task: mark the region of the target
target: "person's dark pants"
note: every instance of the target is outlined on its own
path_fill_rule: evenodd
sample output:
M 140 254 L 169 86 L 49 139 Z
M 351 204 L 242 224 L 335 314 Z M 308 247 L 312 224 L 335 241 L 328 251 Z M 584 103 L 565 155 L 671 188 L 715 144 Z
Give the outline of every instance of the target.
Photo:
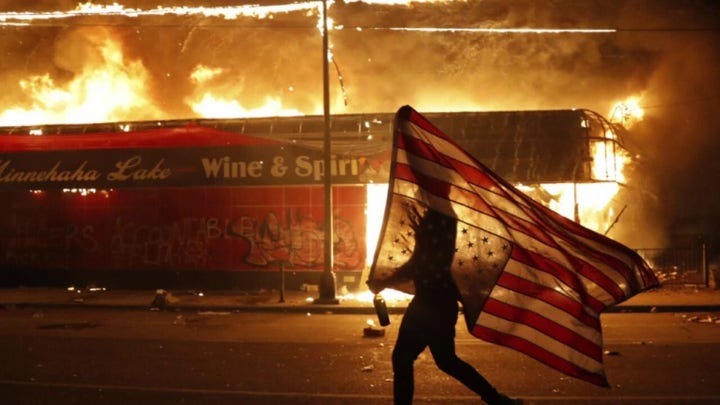
M 436 330 L 429 332 L 416 328 L 409 322 L 403 319 L 392 357 L 394 377 L 394 394 L 395 404 L 399 405 L 412 404 L 414 392 L 414 362 L 427 346 L 428 346 L 439 369 L 453 377 L 486 400 L 494 399 L 498 394 L 494 387 L 473 367 L 458 357 L 455 352 L 454 329 L 440 331 Z

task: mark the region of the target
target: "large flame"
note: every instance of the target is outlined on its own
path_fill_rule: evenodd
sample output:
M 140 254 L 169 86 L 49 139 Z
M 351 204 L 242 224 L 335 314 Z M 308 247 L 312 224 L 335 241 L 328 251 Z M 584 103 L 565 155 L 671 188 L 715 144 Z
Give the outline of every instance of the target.
M 148 77 L 148 72 L 139 60 L 126 60 L 120 44 L 104 30 L 81 31 L 88 45 L 80 51 L 86 54 L 87 64 L 81 68 L 71 80 L 65 83 L 58 83 L 48 74 L 31 76 L 19 81 L 19 87 L 31 100 L 28 106 L 13 106 L 0 113 L 0 125 L 24 125 L 50 123 L 82 123 L 116 121 L 134 117 L 138 119 L 162 118 L 162 113 L 154 104 L 145 85 Z
M 31 101 L 27 105 L 11 106 L 0 113 L 0 126 L 22 125 L 61 124 L 124 121 L 165 118 L 165 113 L 156 105 L 147 88 L 148 72 L 140 60 L 127 60 L 120 44 L 108 31 L 100 30 L 85 33 L 91 37 L 92 50 L 98 57 L 91 57 L 73 79 L 63 84 L 56 83 L 49 74 L 30 76 L 19 81 L 19 87 Z M 213 86 L 211 81 L 226 72 L 221 68 L 213 68 L 200 64 L 192 71 L 188 79 L 195 87 L 193 94 L 184 101 L 201 118 L 228 118 L 303 115 L 299 110 L 283 107 L 281 99 L 274 97 L 267 97 L 259 102 L 252 103 L 253 107 L 245 106 L 238 101 L 230 86 Z
M 0 126 L 19 125 L 66 124 L 168 118 L 159 103 L 153 100 L 147 86 L 149 74 L 141 60 L 130 60 L 124 55 L 121 42 L 106 28 L 93 27 L 79 29 L 84 37 L 75 39 L 90 46 L 99 57 L 73 62 L 83 64 L 82 69 L 76 72 L 69 82 L 59 83 L 48 73 L 30 76 L 19 80 L 18 88 L 29 102 L 7 106 L 0 113 Z M 198 15 L 228 19 L 247 17 L 258 19 L 273 19 L 276 15 L 303 11 L 312 19 L 322 14 L 321 2 L 312 2 L 265 6 L 254 5 L 219 7 L 160 7 L 148 10 L 129 8 L 119 4 L 99 5 L 89 2 L 81 3 L 73 10 L 65 12 L 0 12 L 0 25 L 29 25 L 44 21 L 93 16 L 149 17 Z M 186 79 L 195 89 L 183 102 L 200 118 L 229 118 L 303 115 L 299 110 L 284 107 L 281 98 L 268 95 L 256 100 L 249 100 L 241 95 L 230 79 L 232 72 L 199 64 Z M 212 80 L 219 77 L 224 80 Z
M 225 71 L 221 68 L 214 68 L 203 65 L 197 65 L 190 75 L 191 82 L 196 85 L 195 95 L 185 100 L 196 114 L 202 117 L 209 118 L 265 117 L 270 116 L 294 116 L 303 115 L 300 111 L 283 107 L 280 98 L 267 97 L 260 106 L 253 108 L 245 107 L 238 102 L 236 97 L 223 87 L 218 86 L 217 90 L 206 90 L 213 87 L 212 81 L 221 77 Z
M 75 82 L 82 83 L 94 76 L 114 80 L 119 86 L 91 96 L 80 93 L 92 91 L 76 88 L 85 86 L 60 84 L 49 74 L 21 79 L 18 88 L 33 99 L 26 104 L 5 106 L 6 111 L 0 115 L 0 125 L 95 122 L 112 120 L 161 119 L 172 114 L 162 109 L 168 104 L 158 100 L 152 106 L 145 88 L 134 84 L 148 75 L 140 60 L 129 61 L 128 69 L 140 69 L 132 75 L 133 85 L 122 85 L 118 74 L 110 69 L 99 65 L 88 66 L 81 74 L 76 73 Z M 308 20 L 307 28 L 317 27 L 323 33 L 323 2 L 317 1 L 274 5 L 248 5 L 213 7 L 163 6 L 148 9 L 127 7 L 117 3 L 103 5 L 90 2 L 79 3 L 74 9 L 66 11 L 25 12 L 0 12 L 0 26 L 29 26 L 49 24 L 64 24 L 84 18 L 96 19 L 100 17 L 135 19 L 143 18 L 148 19 L 167 17 L 193 17 L 235 20 L 242 18 L 261 20 L 277 20 L 282 15 L 298 15 Z M 289 107 L 281 89 L 280 94 L 247 95 L 230 89 L 209 85 L 207 81 L 194 74 L 189 78 L 177 78 L 189 82 L 194 91 L 182 100 L 189 111 L 206 118 L 280 116 L 317 113 L 322 110 L 321 103 L 307 103 L 307 98 L 320 98 L 320 92 L 303 98 L 300 109 Z M 477 97 L 467 93 L 461 94 L 445 91 L 415 89 L 413 97 L 415 105 L 426 111 L 471 110 L 495 108 L 495 106 L 479 105 Z M 534 34 L 553 34 L 571 32 L 606 33 L 610 30 L 583 30 L 548 28 L 538 29 L 526 28 L 478 27 L 461 28 L 429 27 L 356 26 L 352 28 L 359 29 L 418 30 L 432 32 L 476 32 Z M 411 8 L 420 3 L 461 3 L 465 0 L 351 0 L 343 3 L 361 3 L 373 5 L 404 6 Z M 351 98 L 332 52 L 333 44 L 329 44 L 328 62 L 335 66 L 342 93 L 331 101 L 334 111 L 343 111 Z M 107 111 L 93 111 L 97 106 L 96 99 L 103 94 L 115 94 L 120 89 L 120 97 L 113 97 L 119 105 Z M 328 30 L 344 29 L 327 16 Z M 228 78 L 239 73 L 219 70 L 212 74 Z M 129 106 L 135 105 L 134 113 L 120 107 L 120 103 Z M 335 6 L 335 1 L 327 1 L 327 8 Z M 121 53 L 121 45 L 113 44 Z M 363 101 L 352 99 L 356 103 Z

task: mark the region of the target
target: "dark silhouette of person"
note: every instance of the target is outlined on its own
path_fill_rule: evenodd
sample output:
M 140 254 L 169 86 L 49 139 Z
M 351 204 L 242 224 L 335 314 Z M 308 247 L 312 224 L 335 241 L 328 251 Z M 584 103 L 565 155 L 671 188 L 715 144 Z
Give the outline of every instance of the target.
M 479 395 L 487 404 L 517 404 L 521 402 L 500 393 L 473 367 L 458 357 L 455 350 L 455 329 L 458 318 L 460 296 L 450 271 L 455 251 L 457 220 L 429 208 L 423 215 L 417 212 L 410 217 L 415 236 L 415 245 L 411 257 L 399 270 L 399 274 L 414 281 L 415 295 L 409 304 L 401 323 L 397 340 L 392 355 L 394 377 L 393 390 L 395 405 L 412 404 L 414 393 L 414 363 L 418 356 L 428 347 L 438 368 L 453 377 Z

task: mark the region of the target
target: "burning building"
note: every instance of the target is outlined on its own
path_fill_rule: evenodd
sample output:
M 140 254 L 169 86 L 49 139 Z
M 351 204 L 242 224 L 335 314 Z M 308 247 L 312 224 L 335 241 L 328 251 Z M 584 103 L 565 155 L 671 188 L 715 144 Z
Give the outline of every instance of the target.
M 720 234 L 713 174 L 718 172 L 718 115 L 716 111 L 719 7 L 714 2 L 622 1 L 610 8 L 600 2 L 554 1 L 551 5 L 522 0 L 446 1 L 330 1 L 326 13 L 319 2 L 235 2 L 208 0 L 138 2 L 71 2 L 51 0 L 33 4 L 17 0 L 0 5 L 0 84 L 0 126 L 4 127 L 3 178 L 17 178 L 26 172 L 52 170 L 53 166 L 22 166 L 31 143 L 8 140 L 23 133 L 45 133 L 34 142 L 48 148 L 48 160 L 70 156 L 104 164 L 132 158 L 119 150 L 155 150 L 143 162 L 162 158 L 161 152 L 230 146 L 205 140 L 211 135 L 220 139 L 237 134 L 295 142 L 298 148 L 319 148 L 323 60 L 328 61 L 336 174 L 358 169 L 357 178 L 338 180 L 354 198 L 336 197 L 355 207 L 356 226 L 357 253 L 343 263 L 357 273 L 372 248 L 374 224 L 366 223 L 364 208 L 376 213 L 376 193 L 383 196 L 383 151 L 388 149 L 391 114 L 364 114 L 368 111 L 391 111 L 406 103 L 423 112 L 481 160 L 534 197 L 571 218 L 633 247 L 664 247 L 681 244 L 666 237 L 680 229 L 693 241 L 701 234 Z M 258 161 L 222 155 L 208 161 L 207 171 L 242 173 L 255 189 L 241 194 L 258 197 L 260 202 L 285 200 L 269 190 L 276 187 L 308 194 L 289 211 L 268 205 L 263 212 L 207 210 L 186 212 L 184 206 L 145 217 L 132 217 L 146 208 L 107 211 L 113 207 L 143 207 L 153 201 L 181 202 L 205 194 L 203 201 L 236 201 L 235 192 L 219 198 L 220 190 L 251 185 L 187 178 L 174 184 L 138 180 L 126 188 L 105 184 L 36 184 L 26 187 L 2 183 L 3 193 L 9 193 L 3 221 L 4 246 L 27 246 L 9 257 L 21 268 L 41 268 L 45 262 L 62 268 L 68 249 L 84 252 L 97 246 L 90 237 L 82 249 L 78 238 L 58 235 L 112 234 L 113 230 L 99 225 L 100 214 L 121 216 L 118 225 L 136 225 L 137 243 L 125 243 L 130 237 L 111 238 L 120 252 L 132 252 L 133 259 L 106 264 L 102 259 L 113 258 L 111 247 L 93 263 L 88 254 L 83 268 L 145 268 L 131 275 L 142 281 L 152 269 L 162 278 L 194 268 L 217 269 L 217 279 L 246 272 L 241 248 L 222 263 L 196 267 L 205 260 L 191 254 L 170 260 L 168 244 L 144 242 L 161 240 L 162 232 L 139 226 L 161 215 L 210 218 L 199 239 L 222 234 L 214 226 L 216 218 L 251 218 L 270 240 L 279 240 L 275 229 L 322 225 L 313 152 L 303 152 L 299 163 L 302 183 L 264 185 Z M 628 95 L 639 95 L 648 115 L 630 137 L 588 110 L 571 110 L 578 105 L 599 112 Z M 91 226 L 77 234 L 74 225 L 60 221 L 60 207 L 68 207 L 74 218 Z M 319 27 L 323 13 L 329 17 L 329 54 L 320 49 L 323 37 Z M 156 136 L 181 132 L 191 122 L 197 132 L 180 141 Z M 184 235 L 176 240 L 190 252 L 203 245 Z M 97 140 L 124 134 L 129 138 L 117 144 L 82 140 L 83 136 Z M 151 165 L 134 176 L 163 176 Z M 229 232 L 211 243 L 232 245 Z M 139 133 L 156 135 L 155 141 L 137 142 Z M 67 145 L 39 139 L 59 134 Z M 437 111 L 495 111 L 455 115 Z M 319 261 L 303 253 L 308 270 Z M 309 240 L 319 241 L 323 232 L 305 233 Z M 54 206 L 51 216 L 32 215 L 29 206 L 39 214 Z M 255 152 L 274 157 L 268 144 Z M 211 248 L 208 259 L 219 260 L 215 253 L 226 248 Z M 291 246 L 306 246 L 285 235 Z M 47 270 L 40 280 L 62 272 Z M 235 119 L 260 116 L 285 118 Z M 72 145 L 84 148 L 71 153 Z
M 324 263 L 323 141 L 324 118 L 320 116 L 152 121 L 73 125 L 44 125 L 0 128 L 0 193 L 8 208 L 0 216 L 0 241 L 3 279 L 15 283 L 99 283 L 116 287 L 190 286 L 251 288 L 276 286 L 281 268 L 288 273 L 288 285 L 316 284 Z M 587 110 L 431 113 L 426 116 L 497 173 L 556 210 L 599 231 L 608 232 L 620 213 L 615 207 L 625 185 L 623 174 L 629 156 L 615 127 L 599 115 Z M 332 177 L 334 268 L 343 286 L 358 287 L 375 245 L 386 192 L 393 114 L 336 115 L 331 118 L 332 157 L 329 171 Z

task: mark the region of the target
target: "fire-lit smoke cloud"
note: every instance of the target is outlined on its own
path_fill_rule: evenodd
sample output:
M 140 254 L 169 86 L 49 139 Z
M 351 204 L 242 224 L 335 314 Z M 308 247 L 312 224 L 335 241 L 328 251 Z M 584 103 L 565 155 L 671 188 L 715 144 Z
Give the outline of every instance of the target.
M 645 212 L 656 225 L 648 228 L 652 234 L 659 223 L 686 222 L 720 234 L 716 178 L 720 171 L 720 125 L 717 108 L 720 98 L 720 7 L 716 1 L 634 0 L 608 2 L 565 0 L 542 2 L 530 0 L 437 1 L 330 2 L 332 62 L 330 71 L 331 113 L 390 112 L 407 103 L 422 111 L 499 110 L 588 108 L 608 117 L 613 104 L 632 95 L 640 96 L 646 118 L 629 132 L 626 141 L 638 155 L 651 190 L 646 197 L 659 203 L 659 210 Z M 47 75 L 59 89 L 68 89 L 87 68 L 107 66 L 100 47 L 106 37 L 120 44 L 126 73 L 142 79 L 143 86 L 132 90 L 148 103 L 139 109 L 115 110 L 114 120 L 190 118 L 209 114 L 229 104 L 250 112 L 274 101 L 280 110 L 318 115 L 322 110 L 322 48 L 317 7 L 283 13 L 233 18 L 195 14 L 151 16 L 95 16 L 0 28 L 0 86 L 0 110 L 32 108 L 33 100 L 20 81 Z M 159 1 L 155 4 L 137 0 L 121 3 L 124 7 L 150 11 L 157 7 L 233 7 L 232 2 L 215 0 Z M 0 6 L 0 11 L 64 11 L 76 9 L 78 2 L 44 0 L 28 6 L 25 0 L 14 0 Z M 401 28 L 476 28 L 611 29 L 607 32 L 551 32 L 541 33 L 405 30 Z M 214 74 L 199 79 L 196 72 L 200 65 Z M 194 106 L 203 100 L 212 100 L 210 111 Z M 264 0 L 261 5 L 279 4 Z
M 644 98 L 646 117 L 631 133 L 633 141 L 640 145 L 647 171 L 658 185 L 657 197 L 662 211 L 656 213 L 679 233 L 693 235 L 694 239 L 685 243 L 705 242 L 710 244 L 715 256 L 719 259 L 717 247 L 720 242 L 720 189 L 717 185 L 717 179 L 720 172 L 720 119 L 719 109 L 720 101 L 720 43 L 716 33 L 714 38 L 704 38 L 700 33 L 682 33 L 666 40 L 673 46 L 673 52 L 664 53 L 657 69 L 649 76 Z
M 601 2 L 556 1 L 549 4 L 527 1 L 488 0 L 484 1 L 392 2 L 390 6 L 371 2 L 330 3 L 329 15 L 334 25 L 329 35 L 335 64 L 331 70 L 331 91 L 334 113 L 392 111 L 402 104 L 411 103 L 421 110 L 472 109 L 524 109 L 589 108 L 606 115 L 612 103 L 633 93 L 647 92 L 651 80 L 664 64 L 685 55 L 688 43 L 675 33 L 655 29 L 712 26 L 712 13 L 700 6 L 686 11 L 680 1 L 639 1 L 613 2 L 612 8 Z M 317 12 L 302 10 L 265 17 L 240 17 L 232 19 L 199 15 L 122 16 L 75 18 L 21 27 L 6 27 L 0 35 L 5 52 L 3 81 L 18 90 L 17 77 L 48 73 L 59 82 L 77 73 L 77 67 L 99 62 L 86 53 L 73 54 L 61 44 L 75 30 L 96 30 L 121 41 L 127 61 L 139 61 L 149 74 L 147 85 L 158 105 L 171 118 L 191 116 L 193 111 L 186 101 L 198 91 L 190 76 L 198 64 L 223 71 L 203 86 L 244 103 L 261 105 L 267 97 L 281 99 L 287 107 L 307 113 L 319 113 L 322 83 L 322 52 Z M 621 31 L 595 34 L 577 33 L 408 32 L 395 29 L 404 27 L 467 28 L 574 28 L 617 29 Z M 34 11 L 74 10 L 77 3 L 47 0 L 33 7 Z M 182 6 L 230 7 L 226 1 L 184 1 Z M 147 2 L 123 2 L 124 8 L 152 11 Z M 8 11 L 23 11 L 26 2 L 18 1 L 3 8 Z M 5 106 L 20 98 L 18 94 L 5 95 Z M 342 75 L 347 100 L 343 99 L 337 72 Z M 159 2 L 157 6 L 178 7 L 177 2 Z

